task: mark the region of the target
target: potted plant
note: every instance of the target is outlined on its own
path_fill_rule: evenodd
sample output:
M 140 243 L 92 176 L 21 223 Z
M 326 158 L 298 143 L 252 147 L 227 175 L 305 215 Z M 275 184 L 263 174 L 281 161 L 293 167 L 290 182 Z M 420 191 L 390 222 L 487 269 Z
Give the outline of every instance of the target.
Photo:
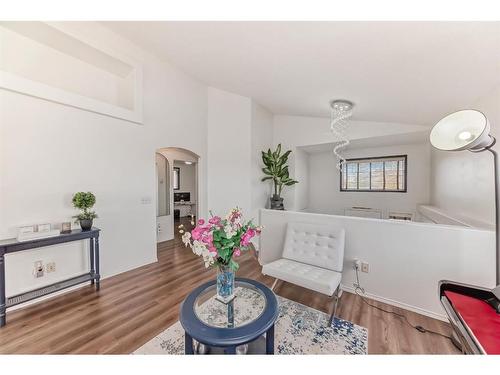
M 262 170 L 266 176 L 262 178 L 262 181 L 273 180 L 274 193 L 271 198 L 271 209 L 284 210 L 283 199 L 281 195 L 284 186 L 291 186 L 299 182 L 289 177 L 289 172 L 287 163 L 291 150 L 286 151 L 285 153 L 281 154 L 281 144 L 278 145 L 275 151 L 268 150 L 267 152 L 262 151 L 262 159 L 265 166 Z
M 198 220 L 194 229 L 189 232 L 184 229 L 184 225 L 179 225 L 179 231 L 182 235 L 182 241 L 186 246 L 191 248 L 194 254 L 202 257 L 206 268 L 211 267 L 216 267 L 217 271 L 216 282 L 217 294 L 216 298 L 223 303 L 229 303 L 234 297 L 234 289 L 235 273 L 239 266 L 235 259 L 240 256 L 243 252 L 249 250 L 251 245 L 250 241 L 254 237 L 260 235 L 262 227 L 254 225 L 251 220 L 247 222 L 243 219 L 242 211 L 237 207 L 231 210 L 224 219 L 218 216 L 211 216 L 207 223 L 203 218 Z
M 79 222 L 83 231 L 87 231 L 91 229 L 93 223 L 93 219 L 98 217 L 96 213 L 90 210 L 94 205 L 96 201 L 95 195 L 90 192 L 78 192 L 74 194 L 72 201 L 74 207 L 80 209 L 82 212 L 74 217 L 78 223 Z

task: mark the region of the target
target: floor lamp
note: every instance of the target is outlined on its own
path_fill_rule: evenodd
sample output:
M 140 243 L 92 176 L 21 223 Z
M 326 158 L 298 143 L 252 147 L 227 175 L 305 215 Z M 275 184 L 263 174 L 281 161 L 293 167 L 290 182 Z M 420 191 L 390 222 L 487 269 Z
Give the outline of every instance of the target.
M 471 152 L 477 152 L 488 151 L 492 153 L 494 162 L 495 190 L 495 214 L 496 228 L 495 232 L 496 240 L 496 287 L 492 291 L 495 296 L 500 300 L 500 215 L 499 192 L 500 183 L 498 169 L 498 155 L 492 148 L 496 141 L 494 137 L 490 135 L 490 125 L 488 119 L 482 112 L 475 110 L 461 110 L 448 115 L 435 124 L 430 133 L 430 142 L 434 148 L 445 151 L 460 151 L 467 150 Z

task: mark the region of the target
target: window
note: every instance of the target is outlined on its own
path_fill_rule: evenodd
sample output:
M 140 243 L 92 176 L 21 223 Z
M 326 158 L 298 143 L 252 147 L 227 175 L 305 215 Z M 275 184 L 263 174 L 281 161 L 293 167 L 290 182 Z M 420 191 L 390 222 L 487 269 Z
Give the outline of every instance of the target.
M 179 190 L 180 188 L 180 168 L 178 167 L 174 167 L 173 170 L 173 190 Z
M 407 178 L 407 155 L 400 155 L 398 156 L 393 156 L 366 158 L 348 159 L 344 162 L 340 174 L 340 191 L 382 192 L 407 192 L 406 184 Z

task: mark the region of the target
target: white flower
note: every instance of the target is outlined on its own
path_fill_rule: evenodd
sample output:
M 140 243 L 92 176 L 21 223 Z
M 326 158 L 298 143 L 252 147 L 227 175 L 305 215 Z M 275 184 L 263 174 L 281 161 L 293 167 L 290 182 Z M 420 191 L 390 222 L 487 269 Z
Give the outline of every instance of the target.
M 199 256 L 203 254 L 205 251 L 209 251 L 208 250 L 206 247 L 206 245 L 199 241 L 195 240 L 192 247 L 193 249 L 193 253 L 194 253 Z
M 226 238 L 232 238 L 235 234 L 236 236 L 236 232 L 230 224 L 229 224 L 224 227 L 224 231 L 226 235 Z
M 203 258 L 205 265 L 206 269 L 207 268 L 213 264 L 214 264 L 214 258 L 216 257 L 216 253 L 209 252 L 207 248 L 207 251 L 203 253 Z
M 191 233 L 189 232 L 185 232 L 182 237 L 182 241 L 185 246 L 191 245 L 190 241 L 191 235 Z

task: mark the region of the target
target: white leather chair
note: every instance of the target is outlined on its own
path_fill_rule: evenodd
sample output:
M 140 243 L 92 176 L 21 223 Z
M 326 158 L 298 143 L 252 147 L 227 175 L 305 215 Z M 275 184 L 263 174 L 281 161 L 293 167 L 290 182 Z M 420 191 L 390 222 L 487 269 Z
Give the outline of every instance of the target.
M 345 229 L 337 229 L 329 225 L 292 222 L 287 224 L 286 236 L 283 251 L 279 259 L 263 264 L 262 273 L 276 278 L 272 288 L 273 290 L 278 280 L 289 282 L 320 293 L 335 297 L 333 309 L 330 319 L 330 326 L 335 315 L 339 298 L 340 285 L 343 267 L 345 233 Z M 260 250 L 265 253 L 265 248 Z

